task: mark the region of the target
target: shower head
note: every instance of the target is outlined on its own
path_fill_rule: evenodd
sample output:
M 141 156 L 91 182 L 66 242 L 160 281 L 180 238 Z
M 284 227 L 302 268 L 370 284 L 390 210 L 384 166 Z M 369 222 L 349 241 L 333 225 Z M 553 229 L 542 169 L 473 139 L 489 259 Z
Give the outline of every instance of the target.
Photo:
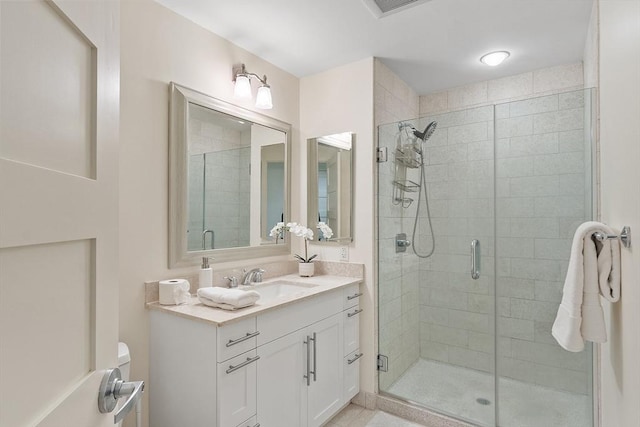
M 413 134 L 418 138 L 424 142 L 426 142 L 432 135 L 436 129 L 437 125 L 437 121 L 433 121 L 427 125 L 423 132 L 419 132 L 419 131 L 414 129 Z

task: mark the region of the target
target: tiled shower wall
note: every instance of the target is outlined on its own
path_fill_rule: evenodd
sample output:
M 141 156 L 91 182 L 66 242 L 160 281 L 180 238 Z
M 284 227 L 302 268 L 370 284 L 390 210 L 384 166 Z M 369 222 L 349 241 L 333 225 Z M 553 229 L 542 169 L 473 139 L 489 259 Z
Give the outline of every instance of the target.
M 421 261 L 420 302 L 420 315 L 421 357 L 490 372 L 494 365 L 494 260 L 493 256 L 494 238 L 494 112 L 492 105 L 455 112 L 429 116 L 425 123 L 434 119 L 438 124 L 437 130 L 424 146 L 427 164 L 425 168 L 431 217 L 436 244 L 434 255 Z M 480 278 L 475 280 L 470 277 L 470 244 L 473 239 L 479 240 L 482 252 Z M 431 238 L 424 201 L 420 213 L 420 238 L 413 244 L 426 247 Z
M 590 145 L 585 143 L 586 134 L 590 128 L 591 102 L 589 92 L 581 90 L 504 104 L 496 106 L 497 244 L 497 288 L 500 304 L 498 331 L 501 343 L 499 371 L 501 375 L 553 388 L 585 394 L 589 392 L 591 366 L 590 351 L 571 353 L 561 348 L 552 337 L 550 331 L 562 297 L 562 289 L 569 259 L 572 237 L 578 225 L 592 217 L 591 188 L 591 156 Z
M 417 259 L 408 252 L 404 254 L 395 254 L 395 233 L 407 232 L 407 222 L 415 212 L 415 206 L 408 210 L 392 203 L 393 188 L 392 183 L 394 172 L 393 154 L 396 144 L 397 126 L 388 133 L 378 125 L 418 117 L 418 97 L 412 89 L 383 64 L 379 60 L 375 60 L 374 79 L 375 123 L 380 133 L 379 146 L 388 148 L 389 160 L 385 163 L 379 163 L 378 184 L 378 208 L 376 222 L 378 226 L 378 292 L 377 305 L 378 321 L 377 325 L 379 352 L 389 357 L 389 372 L 380 372 L 380 388 L 385 389 L 419 358 L 419 315 L 418 294 L 419 264 Z
M 561 349 L 549 334 L 561 297 L 561 291 L 568 258 L 571 237 L 578 224 L 590 217 L 590 152 L 585 150 L 585 129 L 591 110 L 585 110 L 583 91 L 557 95 L 564 90 L 582 87 L 582 70 L 579 63 L 476 84 L 421 98 L 421 115 L 430 114 L 425 120 L 439 119 L 438 129 L 428 144 L 429 167 L 427 172 L 435 233 L 438 242 L 435 256 L 422 263 L 420 313 L 421 357 L 491 372 L 494 366 L 493 258 L 484 256 L 480 281 L 469 280 L 469 244 L 472 238 L 480 239 L 484 254 L 493 254 L 493 197 L 496 196 L 498 324 L 499 371 L 501 375 L 567 391 L 588 393 L 591 367 L 589 353 L 571 354 Z M 488 113 L 478 108 L 446 114 L 447 109 L 492 103 L 509 98 L 524 100 L 496 106 L 496 187 L 493 195 L 493 124 L 479 119 Z M 552 95 L 534 98 L 539 92 Z
M 208 122 L 206 110 L 199 107 L 191 107 L 195 109 L 190 116 L 189 125 L 190 129 L 189 190 L 189 218 L 188 249 L 193 250 L 202 250 L 202 233 L 205 228 L 214 231 L 214 245 L 216 249 L 249 245 L 249 229 L 241 224 L 249 224 L 250 179 L 249 174 L 250 154 L 250 142 L 246 141 L 249 132 L 234 131 Z M 211 242 L 211 235 L 207 234 L 205 244 L 208 248 Z

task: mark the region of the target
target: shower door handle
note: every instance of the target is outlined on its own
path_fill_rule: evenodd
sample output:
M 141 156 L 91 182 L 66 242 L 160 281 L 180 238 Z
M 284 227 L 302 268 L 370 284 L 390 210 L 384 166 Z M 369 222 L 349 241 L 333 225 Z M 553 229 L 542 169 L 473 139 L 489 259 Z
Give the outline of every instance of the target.
M 480 247 L 480 243 L 477 239 L 473 239 L 471 243 L 471 275 L 472 279 L 477 280 L 480 276 L 480 256 L 481 252 Z

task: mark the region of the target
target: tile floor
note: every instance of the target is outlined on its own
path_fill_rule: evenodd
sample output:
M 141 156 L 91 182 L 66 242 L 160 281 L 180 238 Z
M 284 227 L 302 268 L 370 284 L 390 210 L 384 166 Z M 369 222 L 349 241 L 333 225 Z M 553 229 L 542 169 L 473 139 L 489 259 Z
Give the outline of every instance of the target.
M 419 425 L 378 410 L 369 410 L 351 403 L 326 424 L 325 427 L 423 427 Z
M 494 379 L 490 374 L 437 362 L 420 359 L 399 378 L 387 391 L 394 395 L 449 414 L 453 416 L 489 426 L 495 425 Z M 511 379 L 500 378 L 500 425 L 508 427 L 559 427 L 583 427 L 592 425 L 591 418 L 591 405 L 590 396 L 559 391 Z M 477 402 L 478 397 L 489 400 L 489 404 L 483 405 Z

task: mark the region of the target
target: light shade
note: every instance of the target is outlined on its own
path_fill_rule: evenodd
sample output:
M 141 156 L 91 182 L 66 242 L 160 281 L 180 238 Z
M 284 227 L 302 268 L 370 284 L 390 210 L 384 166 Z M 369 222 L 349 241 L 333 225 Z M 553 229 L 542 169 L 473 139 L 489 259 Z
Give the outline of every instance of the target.
M 258 88 L 255 107 L 262 109 L 272 109 L 273 105 L 272 104 L 272 98 L 270 88 L 268 85 L 263 85 Z
M 483 55 L 480 59 L 481 62 L 489 66 L 496 66 L 502 63 L 506 59 L 511 55 L 508 51 L 496 51 Z
M 246 75 L 237 75 L 236 77 L 234 91 L 234 95 L 236 98 L 251 99 L 252 95 L 251 86 L 249 77 Z

